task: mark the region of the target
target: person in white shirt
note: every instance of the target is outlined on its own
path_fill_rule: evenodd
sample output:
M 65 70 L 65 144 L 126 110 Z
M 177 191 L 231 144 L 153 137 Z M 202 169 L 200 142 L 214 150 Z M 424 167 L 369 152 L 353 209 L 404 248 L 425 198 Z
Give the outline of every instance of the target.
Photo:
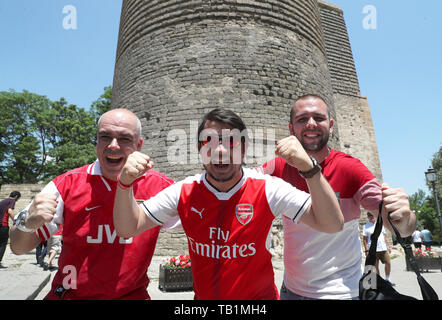
M 376 257 L 376 263 L 375 265 L 376 271 L 379 275 L 379 260 L 385 265 L 385 279 L 391 283 L 394 287 L 395 284 L 390 281 L 391 263 L 389 253 L 391 253 L 391 249 L 385 239 L 386 230 L 383 226 L 377 242 Z M 365 255 L 367 256 L 371 242 L 371 236 L 374 232 L 376 222 L 374 216 L 371 212 L 367 212 L 367 216 L 369 220 L 363 227 L 363 242 L 365 251 Z

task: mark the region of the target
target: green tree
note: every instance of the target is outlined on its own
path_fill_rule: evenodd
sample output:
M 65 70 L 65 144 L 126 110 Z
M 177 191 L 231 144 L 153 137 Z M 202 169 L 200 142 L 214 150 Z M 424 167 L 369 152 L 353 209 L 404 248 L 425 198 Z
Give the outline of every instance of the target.
M 21 94 L 14 91 L 6 92 L 0 92 L 0 154 L 1 158 L 0 167 L 0 184 L 9 183 L 34 183 L 38 181 L 38 176 L 43 170 L 42 166 L 44 162 L 41 151 L 39 141 L 35 134 L 35 122 L 29 115 L 37 108 L 44 110 L 48 108 L 50 102 L 46 97 L 31 93 L 25 90 Z
M 435 153 L 432 160 L 432 166 L 436 172 L 437 174 L 436 186 L 436 190 L 440 201 L 442 194 L 442 145 L 441 145 L 438 152 Z
M 70 104 L 63 98 L 57 101 L 51 101 L 47 97 L 26 91 L 20 92 L 11 91 L 7 92 L 0 92 L 0 148 L 0 184 L 11 183 L 28 183 L 45 182 L 64 172 L 91 162 L 96 158 L 94 145 L 96 140 L 96 124 L 100 115 L 110 109 L 112 87 L 106 87 L 99 99 L 93 102 L 89 112 L 72 104 Z
M 432 166 L 436 172 L 437 176 L 437 179 L 435 183 L 435 188 L 439 203 L 441 205 L 442 197 L 442 144 L 439 148 L 438 152 L 435 153 L 432 160 Z M 434 216 L 433 223 L 435 226 L 433 230 L 429 230 L 432 232 L 434 241 L 442 242 L 442 231 L 440 225 L 439 217 L 437 215 L 436 204 L 435 196 L 431 186 L 429 186 L 432 191 L 431 202 L 434 209 Z
M 425 192 L 421 189 L 418 189 L 418 191 L 411 195 L 409 197 L 410 206 L 411 210 L 416 211 L 422 207 L 425 204 L 427 196 Z
M 95 159 L 95 150 L 94 145 L 96 133 L 96 125 L 93 117 L 83 109 L 71 104 L 69 105 L 65 99 L 61 98 L 60 100 L 51 103 L 51 111 L 48 118 L 52 125 L 47 128 L 49 129 L 45 138 L 47 142 L 41 136 L 41 143 L 49 146 L 47 153 L 49 157 L 43 178 L 49 180 L 58 175 L 64 172 L 91 162 Z
M 98 99 L 91 103 L 90 112 L 97 122 L 100 116 L 111 109 L 112 91 L 112 86 L 108 86 L 104 88 L 104 92 Z
M 409 196 L 410 208 L 416 213 L 417 217 L 417 228 L 421 230 L 426 227 L 432 233 L 433 237 L 433 241 L 438 242 L 442 241 L 438 219 L 434 200 L 432 196 L 428 196 L 423 190 L 419 189 L 417 192 Z

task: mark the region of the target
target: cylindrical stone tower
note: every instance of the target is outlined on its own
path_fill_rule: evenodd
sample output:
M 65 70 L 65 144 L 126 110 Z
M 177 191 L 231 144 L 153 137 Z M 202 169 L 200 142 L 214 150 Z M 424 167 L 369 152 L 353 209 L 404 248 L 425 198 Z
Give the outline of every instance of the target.
M 135 112 L 142 120 L 144 143 L 143 152 L 149 154 L 156 164 L 156 169 L 176 180 L 201 171 L 202 165 L 196 151 L 196 138 L 197 125 L 204 113 L 216 107 L 222 107 L 233 110 L 243 118 L 254 142 L 249 150 L 247 164 L 260 164 L 266 159 L 273 158 L 274 141 L 288 135 L 289 111 L 295 97 L 307 93 L 315 93 L 323 96 L 331 108 L 331 113 L 334 118 L 333 91 L 325 51 L 317 0 L 123 0 L 112 99 L 113 107 L 126 107 Z M 332 144 L 338 146 L 338 131 L 336 125 Z

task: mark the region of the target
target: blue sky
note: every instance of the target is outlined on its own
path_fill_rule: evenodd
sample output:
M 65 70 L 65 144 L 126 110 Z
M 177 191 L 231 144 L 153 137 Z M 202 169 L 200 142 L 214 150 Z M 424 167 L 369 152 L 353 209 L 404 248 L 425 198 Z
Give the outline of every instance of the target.
M 438 0 L 330 0 L 343 9 L 354 56 L 362 94 L 368 97 L 376 135 L 384 181 L 395 187 L 403 187 L 407 193 L 412 194 L 420 188 L 427 192 L 424 173 L 429 166 L 433 155 L 442 144 L 442 103 L 439 96 L 442 91 L 442 23 L 440 16 L 442 1 Z M 25 90 L 44 95 L 53 100 L 63 97 L 70 103 L 86 108 L 101 95 L 105 86 L 112 85 L 121 5 L 121 0 L 0 0 L 0 91 L 12 89 L 19 91 Z M 363 22 L 367 15 L 363 10 L 368 4 L 376 9 L 376 29 L 364 29 Z M 66 19 L 72 11 L 63 12 L 63 8 L 70 5 L 76 8 L 77 29 L 66 29 Z

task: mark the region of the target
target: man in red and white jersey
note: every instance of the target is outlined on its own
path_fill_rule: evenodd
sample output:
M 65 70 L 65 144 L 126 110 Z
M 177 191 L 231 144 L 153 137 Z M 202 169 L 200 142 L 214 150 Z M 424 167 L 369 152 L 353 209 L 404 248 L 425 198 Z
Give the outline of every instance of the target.
M 409 208 L 408 197 L 402 189 L 389 188 L 386 184 L 381 187 L 371 172 L 357 159 L 347 154 L 329 148 L 327 144 L 334 125 L 328 107 L 323 99 L 315 95 L 305 95 L 297 100 L 291 110 L 289 128 L 290 134 L 298 138 L 307 153 L 320 163 L 322 173 L 329 183 L 338 198 L 345 221 L 343 230 L 334 234 L 323 233 L 302 224 L 295 224 L 283 217 L 284 239 L 284 279 L 281 291 L 281 299 L 354 299 L 358 297 L 359 281 L 362 275 L 362 257 L 359 230 L 360 206 L 377 214 L 380 201 L 384 200 L 383 219 L 387 222 L 386 211 L 391 212 L 391 218 L 403 235 L 409 235 L 415 228 L 416 218 Z M 308 192 L 308 185 L 297 169 L 280 156 L 263 165 L 260 171 L 283 179 L 299 189 Z
M 188 240 L 189 253 L 191 257 L 194 282 L 195 299 L 279 299 L 278 292 L 274 283 L 274 275 L 269 248 L 269 237 L 273 220 L 278 215 L 285 215 L 295 223 L 301 222 L 328 234 L 342 229 L 343 219 L 336 197 L 328 184 L 294 136 L 279 141 L 276 152 L 306 174 L 310 195 L 298 190 L 282 180 L 261 174 L 249 169 L 242 169 L 242 161 L 246 151 L 246 128 L 241 118 L 231 111 L 223 109 L 215 109 L 205 115 L 198 129 L 199 143 L 198 147 L 205 169 L 203 173 L 185 179 L 169 187 L 138 206 L 134 196 L 133 181 L 152 167 L 153 163 L 147 155 L 137 152 L 129 156 L 118 180 L 118 187 L 114 204 L 114 222 L 119 236 L 131 237 L 157 225 L 161 225 L 179 216 Z
M 129 154 L 141 149 L 142 141 L 140 120 L 128 109 L 114 109 L 102 115 L 98 123 L 97 143 L 96 150 L 98 159 L 93 163 L 67 172 L 53 179 L 34 199 L 20 215 L 11 233 L 11 248 L 14 253 L 21 254 L 28 252 L 57 232 L 63 224 L 63 245 L 58 262 L 59 268 L 53 280 L 51 291 L 47 294 L 46 299 L 148 299 L 147 287 L 149 282 L 147 270 L 155 249 L 159 228 L 154 228 L 135 237 L 125 238 L 117 236 L 113 223 L 112 213 L 114 197 L 117 187 L 116 179 Z M 141 202 L 148 199 L 174 182 L 158 172 L 152 170 L 141 176 L 135 181 L 133 190 L 136 200 Z

